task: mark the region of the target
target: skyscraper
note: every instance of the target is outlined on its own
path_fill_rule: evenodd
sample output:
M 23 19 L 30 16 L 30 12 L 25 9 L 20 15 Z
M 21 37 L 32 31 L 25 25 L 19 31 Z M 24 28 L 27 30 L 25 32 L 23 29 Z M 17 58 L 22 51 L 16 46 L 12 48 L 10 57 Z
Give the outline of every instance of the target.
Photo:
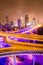
M 12 27 L 14 26 L 14 22 L 12 20 L 10 23 L 11 28 Z
M 13 31 L 14 29 L 14 21 L 10 21 L 10 26 Z
M 29 23 L 29 19 L 28 15 L 25 15 L 25 26 L 26 28 L 28 21 Z
M 21 29 L 21 19 L 18 19 L 18 28 Z
M 8 14 L 6 12 L 5 15 L 6 22 L 9 22 Z
M 31 23 L 32 27 L 34 25 L 36 25 L 36 18 L 33 18 Z

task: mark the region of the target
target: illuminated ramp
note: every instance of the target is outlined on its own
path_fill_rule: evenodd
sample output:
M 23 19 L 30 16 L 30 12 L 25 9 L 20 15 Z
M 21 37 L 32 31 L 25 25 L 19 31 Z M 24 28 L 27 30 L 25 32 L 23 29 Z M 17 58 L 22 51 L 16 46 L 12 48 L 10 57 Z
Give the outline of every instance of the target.
M 43 53 L 43 45 L 39 44 L 41 45 L 36 44 L 38 45 L 34 44 L 33 45 L 31 44 L 15 44 L 15 46 L 6 48 L 1 48 L 0 51 L 0 56 L 6 56 L 16 54 L 26 54 L 31 53 L 33 54 L 38 53 L 36 54 L 40 53 Z
M 32 40 L 39 41 L 43 42 L 43 35 L 31 34 L 17 34 L 16 33 L 15 38 L 26 39 L 24 40 L 28 39 L 26 40 Z
M 20 44 L 24 45 L 22 44 L 28 45 L 28 44 L 32 45 L 43 46 L 43 44 L 39 44 L 35 43 L 37 44 L 31 43 L 27 42 L 29 43 L 25 42 L 20 42 L 13 40 L 9 39 L 8 37 L 4 37 L 4 41 L 11 45 L 11 46 L 15 46 L 15 44 L 17 44 L 22 45 Z
M 18 50 L 19 48 L 24 50 L 27 48 L 32 47 L 33 47 L 37 48 L 43 48 L 43 44 L 39 44 L 29 43 L 23 42 L 19 42 L 12 40 L 9 39 L 5 37 L 4 39 L 6 43 L 7 41 L 8 44 L 12 44 L 10 45 L 14 47 L 16 46 Z M 28 48 L 27 50 L 29 50 Z M 23 47 L 24 48 L 22 48 L 22 47 Z M 26 47 L 26 48 L 25 49 L 25 47 Z M 32 49 L 31 48 L 31 50 L 32 50 Z M 39 50 L 41 49 L 38 49 Z M 37 49 L 36 49 L 36 50 L 37 50 Z
M 15 34 L 13 33 L 12 35 L 12 33 L 0 32 L 0 36 L 4 36 L 8 37 L 11 36 L 15 38 L 15 39 L 19 38 L 24 39 L 33 40 L 42 41 L 43 43 L 43 36 L 42 35 L 32 34 Z
M 40 54 L 38 53 L 42 54 L 43 52 L 43 44 L 38 44 L 28 43 L 28 44 L 23 42 L 19 42 L 8 39 L 5 37 L 4 39 L 7 43 L 11 45 L 11 47 L 4 48 L 0 48 L 0 57 L 5 56 L 13 55 L 20 54 L 31 54 L 29 53 L 34 54 Z
M 18 33 L 23 34 L 31 31 L 42 26 L 43 25 L 39 24 L 37 25 L 30 27 L 32 26 L 30 26 L 26 28 L 19 30 L 13 33 Z

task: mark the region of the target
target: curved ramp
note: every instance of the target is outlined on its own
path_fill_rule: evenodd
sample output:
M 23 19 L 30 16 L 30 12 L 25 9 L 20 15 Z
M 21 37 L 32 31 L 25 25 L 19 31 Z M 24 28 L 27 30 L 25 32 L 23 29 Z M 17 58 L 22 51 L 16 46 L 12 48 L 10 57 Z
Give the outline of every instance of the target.
M 16 38 L 20 38 L 32 40 L 42 41 L 43 43 L 43 36 L 42 35 L 32 34 L 15 34 L 3 32 L 0 32 L 0 36 L 11 36 Z

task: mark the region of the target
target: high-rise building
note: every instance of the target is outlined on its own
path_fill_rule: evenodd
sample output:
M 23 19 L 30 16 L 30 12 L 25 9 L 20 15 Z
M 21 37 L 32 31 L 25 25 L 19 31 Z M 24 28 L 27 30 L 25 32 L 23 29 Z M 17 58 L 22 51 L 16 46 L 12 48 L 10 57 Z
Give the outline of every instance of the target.
M 9 22 L 8 14 L 6 12 L 5 15 L 6 22 Z
M 21 29 L 21 19 L 18 19 L 18 28 Z
M 13 31 L 14 29 L 14 21 L 10 21 L 10 26 Z
M 33 18 L 31 23 L 32 27 L 34 25 L 36 25 L 36 18 Z
M 11 28 L 12 27 L 14 26 L 14 22 L 12 20 L 10 23 Z
M 25 26 L 26 28 L 28 21 L 29 23 L 29 19 L 28 15 L 25 15 Z

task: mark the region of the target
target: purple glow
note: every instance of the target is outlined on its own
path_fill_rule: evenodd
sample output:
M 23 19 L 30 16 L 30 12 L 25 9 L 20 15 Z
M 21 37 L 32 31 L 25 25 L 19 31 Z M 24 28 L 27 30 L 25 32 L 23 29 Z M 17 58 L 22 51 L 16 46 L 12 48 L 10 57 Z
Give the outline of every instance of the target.
M 0 37 L 0 48 L 9 47 L 10 45 L 8 43 L 4 42 L 3 38 L 5 37 L 1 36 Z M 9 62 L 8 57 L 4 57 L 0 58 L 0 65 L 9 65 Z
M 33 55 L 31 54 L 29 54 L 28 57 L 31 61 L 33 59 Z
M 37 65 L 43 65 L 43 55 L 34 55 L 35 59 L 35 65 L 37 62 Z
M 9 36 L 8 39 L 9 37 L 12 41 L 13 40 L 17 41 L 19 39 L 14 37 Z
M 1 36 L 0 39 L 0 48 L 7 47 L 11 46 L 7 43 L 5 42 L 4 42 L 3 38 L 5 37 Z
M 17 64 L 13 62 L 15 62 L 15 57 L 14 56 L 10 56 L 8 57 L 9 63 L 8 65 L 14 65 Z
M 27 28 L 19 30 L 16 32 L 14 33 L 22 33 L 26 31 L 31 29 L 31 27 L 30 27 L 28 28 Z
M 27 39 L 20 38 L 12 37 L 9 36 L 8 38 L 11 40 L 14 40 L 20 42 L 25 42 L 30 43 L 28 42 L 33 43 L 34 43 L 41 44 L 39 43 L 43 44 L 43 42 L 35 40 Z
M 19 62 L 17 62 L 17 65 L 33 65 L 33 59 L 34 58 L 30 59 L 29 55 L 17 55 L 19 56 L 15 56 L 17 57 Z

